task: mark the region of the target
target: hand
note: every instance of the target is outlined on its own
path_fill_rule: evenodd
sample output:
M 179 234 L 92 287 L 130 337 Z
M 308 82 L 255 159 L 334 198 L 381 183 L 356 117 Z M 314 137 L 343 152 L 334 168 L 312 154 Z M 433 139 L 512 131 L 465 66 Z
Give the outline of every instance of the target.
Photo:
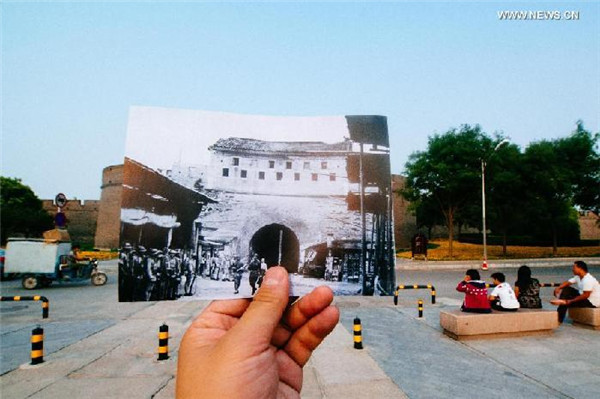
M 556 287 L 554 290 L 554 296 L 558 297 L 560 295 L 561 289 L 560 287 Z
M 327 287 L 318 287 L 286 310 L 289 293 L 288 273 L 281 267 L 272 267 L 267 271 L 262 285 L 252 301 L 246 299 L 222 301 L 213 301 L 192 324 L 183 337 L 179 352 L 176 392 L 178 398 L 275 398 L 279 397 L 299 398 L 302 385 L 302 370 L 313 351 L 334 328 L 340 318 L 338 309 L 330 305 L 333 299 L 333 292 Z

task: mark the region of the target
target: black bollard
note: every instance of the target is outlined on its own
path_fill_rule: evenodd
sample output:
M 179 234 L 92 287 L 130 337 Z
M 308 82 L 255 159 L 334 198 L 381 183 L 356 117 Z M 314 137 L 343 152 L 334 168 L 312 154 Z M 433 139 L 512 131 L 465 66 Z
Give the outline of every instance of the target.
M 166 360 L 169 358 L 168 353 L 168 334 L 169 328 L 164 322 L 163 325 L 159 327 L 159 331 L 158 338 L 159 336 L 158 360 Z
M 360 319 L 357 316 L 354 320 L 354 349 L 363 349 L 362 338 L 362 328 Z
M 31 345 L 31 365 L 35 365 L 40 364 L 44 362 L 43 355 L 43 329 L 39 326 L 32 330 Z
M 423 317 L 423 300 L 419 299 L 418 302 L 418 317 L 421 318 Z
M 42 296 L 36 296 L 35 295 L 34 300 L 41 300 L 42 302 L 42 315 L 44 319 L 49 317 L 49 302 L 47 298 Z

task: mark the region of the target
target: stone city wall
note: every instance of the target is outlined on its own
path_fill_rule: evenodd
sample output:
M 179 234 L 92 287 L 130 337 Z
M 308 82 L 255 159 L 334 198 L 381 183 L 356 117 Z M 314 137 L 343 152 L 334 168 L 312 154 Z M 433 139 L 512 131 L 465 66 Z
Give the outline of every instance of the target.
M 117 248 L 119 244 L 121 197 L 122 193 L 123 169 L 123 165 L 112 165 L 103 170 L 102 192 L 99 209 L 97 228 L 95 238 L 95 247 L 104 249 Z M 415 217 L 408 212 L 408 203 L 397 191 L 404 183 L 404 177 L 397 175 L 392 175 L 393 183 L 392 187 L 394 194 L 394 233 L 397 248 L 408 247 L 410 244 L 410 238 L 416 231 L 416 224 Z
M 395 244 L 397 250 L 401 248 L 410 248 L 410 241 L 412 237 L 417 231 L 416 217 L 410 213 L 408 208 L 409 202 L 400 194 L 400 190 L 405 186 L 405 177 L 400 175 L 392 175 L 393 210 L 394 226 Z
M 62 209 L 67 219 L 67 229 L 71 237 L 73 243 L 94 245 L 94 237 L 96 230 L 100 204 L 98 200 L 83 200 L 72 199 L 67 202 L 66 206 Z M 51 199 L 42 200 L 43 207 L 53 218 L 56 214 L 58 209 Z
M 579 220 L 580 230 L 580 239 L 585 240 L 600 240 L 600 222 L 599 224 L 600 217 L 593 212 L 589 211 L 580 212 Z
M 101 196 L 100 203 L 97 227 L 94 240 L 96 248 L 105 249 L 109 249 L 118 248 L 119 244 L 120 221 L 121 199 L 122 194 L 123 172 L 124 165 L 114 165 L 104 168 L 102 176 Z

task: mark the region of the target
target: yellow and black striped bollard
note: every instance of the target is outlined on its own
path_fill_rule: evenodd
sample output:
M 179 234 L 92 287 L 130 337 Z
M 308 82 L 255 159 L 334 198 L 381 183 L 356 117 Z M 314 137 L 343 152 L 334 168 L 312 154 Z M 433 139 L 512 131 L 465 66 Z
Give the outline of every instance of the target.
M 46 297 L 38 296 L 34 296 L 34 301 L 42 301 L 42 310 L 43 314 L 42 315 L 44 319 L 49 317 L 49 302 L 47 298 Z
M 35 365 L 40 364 L 44 362 L 43 355 L 43 329 L 39 326 L 32 330 L 31 343 L 31 365 Z
M 431 290 L 431 303 L 434 304 L 436 303 L 436 291 L 434 286 L 428 283 L 427 288 Z
M 363 349 L 362 338 L 362 328 L 360 319 L 357 316 L 354 320 L 354 349 Z
M 168 353 L 168 341 L 169 335 L 168 333 L 169 329 L 167 324 L 163 323 L 163 325 L 159 327 L 159 331 L 158 338 L 159 336 L 158 360 L 166 360 L 169 358 Z
M 418 317 L 421 318 L 423 317 L 423 301 L 424 300 L 420 299 L 418 301 Z

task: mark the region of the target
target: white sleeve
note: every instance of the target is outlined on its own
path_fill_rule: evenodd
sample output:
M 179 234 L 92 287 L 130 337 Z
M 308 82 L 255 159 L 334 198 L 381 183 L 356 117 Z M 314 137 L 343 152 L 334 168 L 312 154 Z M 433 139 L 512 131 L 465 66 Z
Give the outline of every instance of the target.
M 595 281 L 592 279 L 584 279 L 582 286 L 582 291 L 592 291 L 595 285 Z
M 499 295 L 498 291 L 498 286 L 495 286 L 490 295 L 496 297 L 500 296 Z
M 575 284 L 579 281 L 577 281 L 577 277 L 575 276 L 571 278 L 567 281 L 571 284 Z

